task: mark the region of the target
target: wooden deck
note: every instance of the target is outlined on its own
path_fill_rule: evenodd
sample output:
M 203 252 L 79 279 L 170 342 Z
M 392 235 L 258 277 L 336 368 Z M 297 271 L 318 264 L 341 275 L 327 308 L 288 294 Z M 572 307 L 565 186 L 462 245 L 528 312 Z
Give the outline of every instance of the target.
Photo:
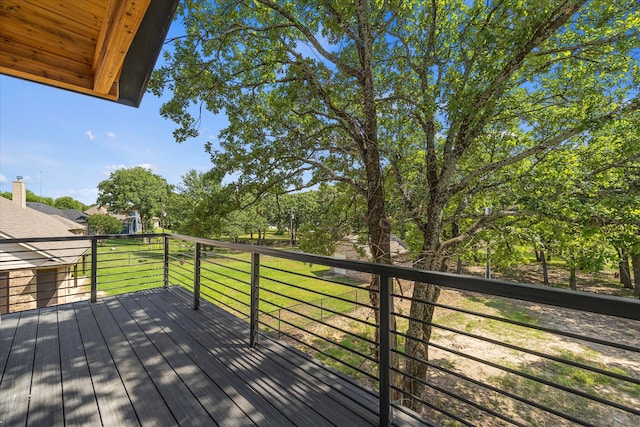
M 310 427 L 329 425 L 344 426 L 377 425 L 377 400 L 308 358 L 276 342 L 264 339 L 256 350 L 248 347 L 248 324 L 203 301 L 199 311 L 190 308 L 191 294 L 177 286 L 168 290 L 158 289 L 105 298 L 93 304 L 86 301 L 2 316 L 0 327 L 0 426 L 33 425 L 88 425 L 125 426 L 140 425 L 301 426 Z M 407 420 L 396 420 L 396 425 L 407 425 Z

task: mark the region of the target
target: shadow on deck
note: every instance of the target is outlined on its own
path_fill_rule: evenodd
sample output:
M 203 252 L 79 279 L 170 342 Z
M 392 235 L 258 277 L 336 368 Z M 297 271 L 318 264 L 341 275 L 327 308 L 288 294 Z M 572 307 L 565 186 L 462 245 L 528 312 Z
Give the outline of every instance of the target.
M 257 349 L 248 346 L 248 324 L 203 300 L 198 311 L 191 310 L 192 295 L 182 288 L 174 287 L 108 297 L 92 304 L 86 301 L 5 315 L 0 326 L 0 425 L 204 425 L 267 426 L 378 425 L 377 399 L 313 360 L 290 348 L 270 339 L 262 339 Z M 406 421 L 395 419 L 395 425 L 416 425 L 416 420 Z

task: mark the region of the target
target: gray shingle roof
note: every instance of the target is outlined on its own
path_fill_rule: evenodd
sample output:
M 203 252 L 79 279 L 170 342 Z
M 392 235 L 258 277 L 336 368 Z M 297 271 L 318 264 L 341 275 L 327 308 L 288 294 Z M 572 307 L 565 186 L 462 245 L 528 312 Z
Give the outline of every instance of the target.
M 0 197 L 0 243 L 2 238 L 59 237 L 75 236 L 69 230 L 71 225 L 54 217 L 30 208 L 22 208 L 10 200 Z M 50 266 L 73 263 L 88 250 L 91 242 L 82 240 L 46 242 L 36 242 L 23 245 L 25 247 L 35 251 L 47 258 L 46 265 Z
M 86 224 L 88 215 L 79 210 L 73 209 L 59 209 L 43 203 L 37 202 L 26 202 L 27 207 L 28 207 L 45 214 L 53 215 L 57 215 L 72 221 L 77 222 L 82 224 Z

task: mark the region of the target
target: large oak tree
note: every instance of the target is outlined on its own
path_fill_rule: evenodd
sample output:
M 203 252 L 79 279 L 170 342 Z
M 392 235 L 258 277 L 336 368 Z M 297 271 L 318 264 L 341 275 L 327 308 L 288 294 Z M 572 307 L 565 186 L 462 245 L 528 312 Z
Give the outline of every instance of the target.
M 237 177 L 236 185 L 247 190 L 288 190 L 331 180 L 351 185 L 366 201 L 369 242 L 376 262 L 389 262 L 389 223 L 386 194 L 398 194 L 404 217 L 413 222 L 423 238 L 415 263 L 418 268 L 444 270 L 459 245 L 497 219 L 523 213 L 515 200 L 500 196 L 502 188 L 543 163 L 549 152 L 586 144 L 598 129 L 622 118 L 637 121 L 639 72 L 638 59 L 640 18 L 637 3 L 624 0 L 500 1 L 319 1 L 221 0 L 217 2 L 186 0 L 179 11 L 187 34 L 174 40 L 166 65 L 155 73 L 150 86 L 155 93 L 170 92 L 173 98 L 164 105 L 161 113 L 180 124 L 175 133 L 178 142 L 197 135 L 200 109 L 226 113 L 230 124 L 209 147 L 215 166 Z M 440 289 L 432 284 L 415 283 L 406 348 L 405 402 L 416 409 L 425 394 L 426 365 L 416 360 L 427 359 L 431 317 Z M 479 209 L 485 200 L 492 202 L 492 214 L 485 217 Z
M 98 185 L 98 194 L 97 203 L 102 206 L 107 206 L 111 212 L 119 212 L 125 214 L 137 211 L 140 216 L 142 227 L 142 232 L 152 232 L 152 217 L 162 215 L 163 204 L 168 198 L 170 187 L 164 178 L 143 167 L 138 166 L 127 169 L 119 169 L 111 173 L 108 179 L 101 181 Z

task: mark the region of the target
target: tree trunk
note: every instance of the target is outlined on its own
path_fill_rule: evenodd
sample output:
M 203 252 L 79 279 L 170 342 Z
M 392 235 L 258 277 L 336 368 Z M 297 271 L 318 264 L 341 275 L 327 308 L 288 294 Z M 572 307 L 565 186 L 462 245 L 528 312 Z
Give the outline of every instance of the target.
M 632 260 L 634 280 L 634 285 L 635 291 L 634 293 L 636 298 L 640 298 L 640 252 L 631 255 Z
M 403 377 L 402 388 L 404 393 L 403 404 L 417 412 L 421 412 L 422 405 L 418 399 L 425 399 L 427 387 L 423 383 L 427 376 L 428 365 L 424 362 L 429 361 L 428 348 L 432 332 L 432 323 L 435 307 L 433 303 L 437 302 L 441 290 L 440 286 L 418 282 L 414 282 L 414 288 L 406 337 L 405 350 L 406 355 L 404 371 L 408 374 Z M 431 205 L 427 222 L 422 224 L 420 228 L 423 233 L 424 241 L 421 253 L 414 264 L 415 268 L 426 270 L 436 270 L 444 265 L 439 260 L 438 253 L 441 230 L 442 210 L 435 203 Z
M 619 268 L 620 282 L 624 287 L 626 289 L 632 289 L 633 287 L 631 280 L 630 267 L 629 262 L 629 258 L 627 250 L 623 248 L 618 249 L 619 259 Z
M 404 393 L 403 404 L 419 413 L 422 405 L 416 398 L 424 399 L 426 387 L 419 379 L 426 379 L 428 366 L 419 360 L 429 361 L 428 347 L 432 332 L 431 322 L 436 307 L 428 302 L 436 302 L 440 294 L 441 288 L 435 285 L 415 282 L 412 302 L 410 312 L 410 317 L 405 347 L 405 351 L 408 356 L 405 360 L 405 371 L 407 375 L 403 377 L 403 383 L 402 388 Z
M 540 258 L 542 261 L 543 278 L 543 282 L 544 286 L 549 286 L 548 270 L 546 258 L 543 250 L 541 250 L 540 253 Z
M 576 267 L 572 265 L 570 268 L 570 275 L 569 280 L 570 288 L 573 290 L 577 290 L 576 277 Z

